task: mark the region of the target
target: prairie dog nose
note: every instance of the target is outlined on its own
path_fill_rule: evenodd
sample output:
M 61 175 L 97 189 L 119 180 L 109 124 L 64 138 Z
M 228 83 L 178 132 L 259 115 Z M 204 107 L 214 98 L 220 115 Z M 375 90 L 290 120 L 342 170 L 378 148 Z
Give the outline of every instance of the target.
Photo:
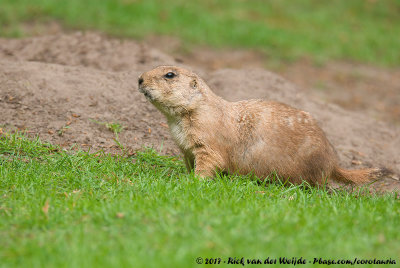
M 140 76 L 138 80 L 139 85 L 141 85 L 143 82 L 144 81 L 142 77 Z

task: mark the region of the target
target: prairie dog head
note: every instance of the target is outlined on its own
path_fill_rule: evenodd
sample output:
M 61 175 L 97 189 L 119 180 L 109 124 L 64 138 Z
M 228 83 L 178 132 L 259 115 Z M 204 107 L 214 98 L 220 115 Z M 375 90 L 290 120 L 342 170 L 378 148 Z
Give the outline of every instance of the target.
M 204 87 L 205 83 L 194 73 L 185 69 L 173 66 L 159 66 L 159 67 L 144 73 L 138 78 L 139 87 L 139 91 L 144 94 L 146 98 L 162 112 L 167 115 L 181 114 L 195 109 L 204 98 Z

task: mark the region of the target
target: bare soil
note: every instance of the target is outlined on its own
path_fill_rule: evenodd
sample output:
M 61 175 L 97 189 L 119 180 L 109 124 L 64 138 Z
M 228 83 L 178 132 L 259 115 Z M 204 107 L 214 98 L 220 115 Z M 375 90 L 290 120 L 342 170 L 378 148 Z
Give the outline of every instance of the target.
M 254 98 L 264 98 L 280 101 L 309 112 L 317 119 L 338 152 L 342 167 L 355 168 L 378 166 L 390 169 L 395 173 L 376 183 L 375 187 L 380 190 L 400 190 L 399 176 L 400 172 L 400 71 L 375 68 L 371 66 L 357 66 L 347 63 L 335 63 L 319 66 L 306 61 L 297 62 L 277 69 L 283 77 L 265 70 L 265 64 L 258 52 L 229 50 L 223 53 L 207 49 L 199 49 L 195 52 L 177 55 L 176 51 L 170 55 L 155 48 L 154 41 L 141 42 L 109 38 L 100 34 L 78 32 L 66 34 L 62 33 L 22 39 L 0 39 L 0 131 L 24 130 L 33 135 L 39 135 L 42 140 L 70 148 L 74 146 L 93 151 L 101 149 L 107 152 L 116 152 L 120 150 L 116 142 L 114 133 L 105 127 L 105 123 L 119 122 L 125 128 L 119 135 L 120 142 L 131 153 L 146 146 L 152 147 L 164 154 L 178 155 L 179 151 L 172 141 L 164 117 L 137 91 L 137 78 L 141 73 L 161 64 L 173 64 L 191 68 L 202 76 L 217 94 L 231 101 Z M 284 78 L 292 80 L 297 86 Z

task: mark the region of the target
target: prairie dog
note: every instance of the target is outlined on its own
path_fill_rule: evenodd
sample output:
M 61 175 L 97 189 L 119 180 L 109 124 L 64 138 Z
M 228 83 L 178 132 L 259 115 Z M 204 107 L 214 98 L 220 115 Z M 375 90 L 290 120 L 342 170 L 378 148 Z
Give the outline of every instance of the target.
M 360 184 L 368 182 L 375 178 L 380 169 L 370 169 L 346 170 L 339 167 L 336 152 L 313 117 L 308 113 L 278 102 L 261 100 L 248 100 L 236 102 L 229 102 L 214 94 L 203 80 L 193 72 L 185 69 L 173 66 L 160 66 L 152 70 L 144 73 L 139 78 L 139 91 L 159 110 L 166 116 L 172 136 L 183 154 L 188 171 L 194 169 L 195 173 L 201 177 L 213 177 L 216 171 L 225 172 L 229 174 L 253 174 L 263 180 L 272 173 L 276 173 L 280 179 L 296 184 L 306 181 L 312 185 L 321 185 L 330 180 L 354 184 Z

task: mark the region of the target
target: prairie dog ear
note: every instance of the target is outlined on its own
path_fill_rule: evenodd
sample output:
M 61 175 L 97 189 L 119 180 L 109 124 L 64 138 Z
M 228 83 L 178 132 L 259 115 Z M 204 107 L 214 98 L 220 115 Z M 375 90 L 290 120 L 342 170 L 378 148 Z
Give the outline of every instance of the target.
M 197 89 L 198 85 L 198 83 L 196 79 L 193 79 L 190 83 L 190 87 L 194 89 Z

